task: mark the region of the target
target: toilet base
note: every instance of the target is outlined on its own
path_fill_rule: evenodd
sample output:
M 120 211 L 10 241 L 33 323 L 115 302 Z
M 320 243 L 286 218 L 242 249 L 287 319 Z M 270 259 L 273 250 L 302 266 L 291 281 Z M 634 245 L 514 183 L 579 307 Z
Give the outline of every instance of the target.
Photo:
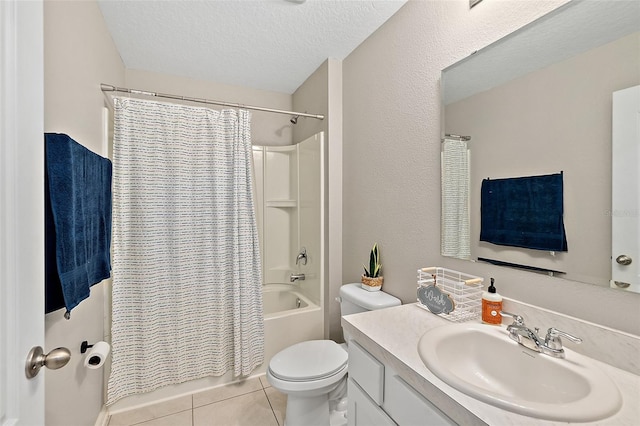
M 347 426 L 348 421 L 347 420 L 347 411 L 345 410 L 343 411 L 334 411 L 330 413 L 330 426 Z
M 284 426 L 316 426 L 320 425 L 335 426 L 347 426 L 347 401 L 346 397 L 338 401 L 329 401 L 327 394 L 314 397 L 297 397 L 289 393 L 287 397 L 287 404 L 284 422 Z
M 337 401 L 330 401 L 330 426 L 346 426 L 348 422 L 347 421 L 347 410 L 348 402 L 346 396 L 341 399 Z
M 327 394 L 310 397 L 302 397 L 291 393 L 287 395 L 287 404 L 285 418 L 285 426 L 305 426 L 330 425 L 329 399 Z

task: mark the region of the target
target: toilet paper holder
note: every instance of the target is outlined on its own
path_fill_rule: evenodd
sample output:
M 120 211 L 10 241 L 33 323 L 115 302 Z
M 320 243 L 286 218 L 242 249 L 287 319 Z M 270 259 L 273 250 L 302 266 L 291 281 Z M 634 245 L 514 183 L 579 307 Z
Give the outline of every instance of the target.
M 108 355 L 110 351 L 110 345 L 104 341 L 100 341 L 90 345 L 87 341 L 83 341 L 80 348 L 81 353 L 84 354 L 84 361 L 83 363 L 86 368 L 93 369 L 97 369 L 103 366 Z
M 91 344 L 92 345 L 88 344 L 88 340 L 87 342 L 86 340 L 81 343 L 80 351 L 82 354 L 86 353 L 88 349 L 93 347 L 95 345 Z

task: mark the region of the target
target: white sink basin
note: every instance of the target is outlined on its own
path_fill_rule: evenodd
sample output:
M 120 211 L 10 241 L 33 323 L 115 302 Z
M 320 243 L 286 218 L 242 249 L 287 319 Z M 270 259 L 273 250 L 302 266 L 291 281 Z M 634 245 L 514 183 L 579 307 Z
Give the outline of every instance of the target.
M 474 323 L 447 325 L 433 329 L 423 335 L 418 344 L 418 350 L 423 363 L 441 380 L 460 391 L 479 400 L 513 412 L 541 419 L 572 422 L 584 422 L 600 420 L 616 413 L 621 408 L 622 400 L 618 387 L 588 358 L 565 348 L 566 359 L 558 359 L 527 349 L 509 338 L 505 328 Z

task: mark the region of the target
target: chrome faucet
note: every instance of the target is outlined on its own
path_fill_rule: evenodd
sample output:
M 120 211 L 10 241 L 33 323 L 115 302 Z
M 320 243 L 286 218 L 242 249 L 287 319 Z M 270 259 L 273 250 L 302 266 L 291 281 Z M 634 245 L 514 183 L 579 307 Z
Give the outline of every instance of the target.
M 301 260 L 302 262 L 302 264 L 305 265 L 307 264 L 307 257 L 306 248 L 304 247 L 303 246 L 300 252 L 297 256 L 296 261 L 296 265 L 298 265 Z
M 305 280 L 305 274 L 291 274 L 290 277 L 290 282 L 292 282 L 292 283 L 298 280 Z
M 565 332 L 552 327 L 553 328 L 549 328 L 545 337 L 545 347 L 556 350 L 560 350 L 562 355 L 561 358 L 564 358 L 564 352 L 562 344 L 561 337 L 567 338 L 574 343 L 578 344 L 582 342 L 582 339 Z
M 532 330 L 525 325 L 524 320 L 522 316 L 503 311 L 499 313 L 505 317 L 509 317 L 513 319 L 513 323 L 506 327 L 511 339 L 532 350 L 557 358 L 564 358 L 565 354 L 560 337 L 564 337 L 575 343 L 581 343 L 582 339 L 552 327 L 548 329 L 546 336 L 543 341 L 538 334 L 539 328 Z

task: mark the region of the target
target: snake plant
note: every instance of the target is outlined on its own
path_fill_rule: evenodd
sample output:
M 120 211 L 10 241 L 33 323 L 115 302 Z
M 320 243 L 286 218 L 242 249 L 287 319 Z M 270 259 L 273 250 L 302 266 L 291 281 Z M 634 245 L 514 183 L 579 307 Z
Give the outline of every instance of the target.
M 364 276 L 368 277 L 375 278 L 380 276 L 382 266 L 379 260 L 380 260 L 379 250 L 376 242 L 370 253 L 369 265 L 369 269 L 363 264 L 364 272 Z

